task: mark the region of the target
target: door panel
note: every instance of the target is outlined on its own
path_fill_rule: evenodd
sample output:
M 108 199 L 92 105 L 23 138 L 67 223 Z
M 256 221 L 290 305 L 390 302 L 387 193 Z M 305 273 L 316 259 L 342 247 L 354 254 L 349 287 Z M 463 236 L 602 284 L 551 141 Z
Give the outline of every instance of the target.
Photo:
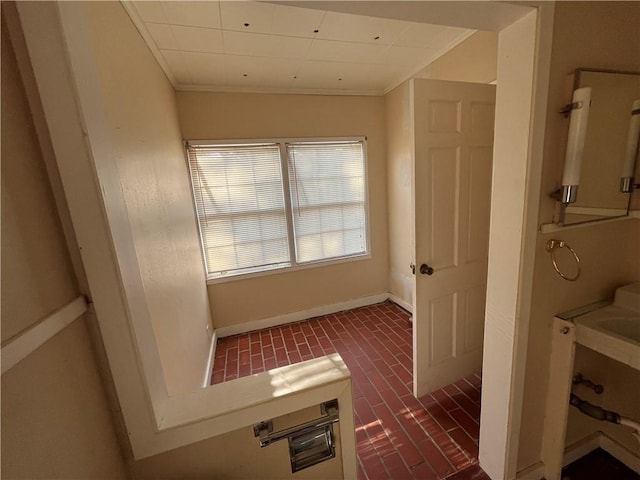
M 461 126 L 461 104 L 456 101 L 441 101 L 435 100 L 429 103 L 429 110 L 428 115 L 429 121 L 428 128 L 429 132 L 436 133 L 459 133 Z
M 414 141 L 414 208 L 415 262 L 418 267 L 414 281 L 414 393 L 420 396 L 481 369 L 487 267 L 495 87 L 490 85 L 415 79 L 411 83 Z M 435 269 L 432 275 L 419 274 L 421 264 L 427 264 Z
M 454 188 L 459 174 L 459 160 L 458 149 L 453 147 L 430 149 L 427 153 L 431 166 L 431 177 L 440 180 L 432 186 L 432 196 L 431 201 L 434 207 L 431 222 L 430 232 L 431 236 L 430 262 L 432 267 L 440 269 L 456 266 L 456 222 L 451 222 L 447 219 L 457 215 L 457 196 Z
M 430 306 L 430 339 L 431 343 L 429 363 L 430 366 L 435 366 L 455 357 L 455 328 L 457 308 L 457 296 L 456 293 L 432 300 Z

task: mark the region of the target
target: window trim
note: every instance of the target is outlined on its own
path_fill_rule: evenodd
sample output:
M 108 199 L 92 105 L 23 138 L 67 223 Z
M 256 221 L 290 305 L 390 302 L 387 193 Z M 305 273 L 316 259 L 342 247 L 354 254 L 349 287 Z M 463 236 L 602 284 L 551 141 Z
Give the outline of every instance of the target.
M 185 158 L 189 175 L 189 183 L 191 191 L 193 211 L 198 226 L 198 230 L 202 260 L 207 285 L 211 285 L 247 279 L 286 273 L 347 263 L 356 261 L 372 259 L 372 248 L 370 222 L 370 204 L 368 170 L 368 149 L 366 136 L 350 136 L 348 137 L 303 137 L 207 140 L 187 140 L 183 142 L 185 149 Z M 224 145 L 230 146 L 263 145 L 265 144 L 275 144 L 279 145 L 284 198 L 290 258 L 288 266 L 280 264 L 269 268 L 261 268 L 260 270 L 216 276 L 210 276 L 207 270 L 207 265 L 205 257 L 205 248 L 200 219 L 198 213 L 192 179 L 192 172 L 189 160 L 188 147 L 193 146 Z M 364 253 L 297 263 L 295 249 L 295 233 L 293 224 L 291 200 L 291 191 L 288 168 L 288 158 L 286 146 L 289 143 L 323 143 L 341 142 L 361 142 L 363 153 L 363 169 L 365 185 L 364 202 L 366 249 Z

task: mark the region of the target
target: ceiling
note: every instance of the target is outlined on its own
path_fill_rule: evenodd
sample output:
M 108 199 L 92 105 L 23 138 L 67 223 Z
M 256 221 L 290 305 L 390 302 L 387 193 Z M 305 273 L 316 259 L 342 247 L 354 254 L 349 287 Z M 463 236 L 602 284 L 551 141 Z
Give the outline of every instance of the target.
M 247 1 L 136 1 L 124 3 L 132 19 L 172 83 L 180 90 L 258 91 L 305 93 L 360 94 L 376 95 L 386 93 L 472 34 L 475 30 L 360 15 L 278 4 Z

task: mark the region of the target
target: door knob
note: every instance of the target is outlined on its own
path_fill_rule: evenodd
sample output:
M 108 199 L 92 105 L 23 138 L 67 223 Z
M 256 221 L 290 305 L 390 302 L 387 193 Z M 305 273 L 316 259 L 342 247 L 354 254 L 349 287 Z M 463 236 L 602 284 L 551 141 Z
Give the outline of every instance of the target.
M 426 264 L 422 264 L 420 267 L 420 273 L 422 274 L 431 275 L 434 273 L 434 269 L 433 268 Z

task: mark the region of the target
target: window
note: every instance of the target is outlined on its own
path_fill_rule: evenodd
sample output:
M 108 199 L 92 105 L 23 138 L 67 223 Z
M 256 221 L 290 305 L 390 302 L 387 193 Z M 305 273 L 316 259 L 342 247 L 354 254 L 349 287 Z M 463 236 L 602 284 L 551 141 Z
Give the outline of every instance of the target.
M 213 279 L 364 256 L 368 254 L 365 158 L 365 144 L 363 139 L 342 140 L 249 142 L 237 143 L 187 142 L 189 167 L 208 278 Z

